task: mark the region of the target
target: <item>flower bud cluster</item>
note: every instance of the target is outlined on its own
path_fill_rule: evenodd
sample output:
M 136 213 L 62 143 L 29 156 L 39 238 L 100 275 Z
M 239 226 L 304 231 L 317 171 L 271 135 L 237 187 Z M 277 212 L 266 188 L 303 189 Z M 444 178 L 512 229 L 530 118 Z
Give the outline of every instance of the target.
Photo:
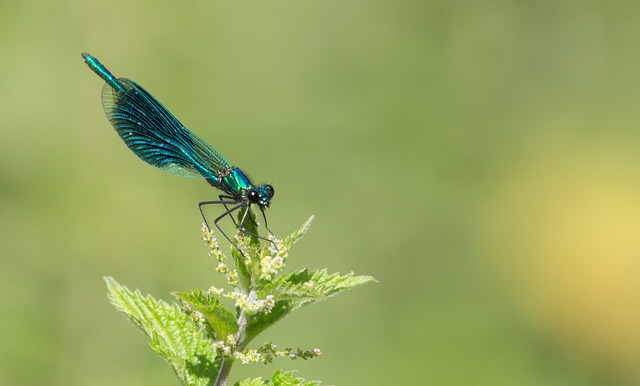
M 303 350 L 299 348 L 295 350 L 291 348 L 286 348 L 283 350 L 278 350 L 276 345 L 271 342 L 266 342 L 257 350 L 262 357 L 262 362 L 266 364 L 271 363 L 275 357 L 287 357 L 292 360 L 301 359 L 305 360 L 320 356 L 322 355 L 321 349 L 316 348 L 309 350 Z
M 209 255 L 215 258 L 217 262 L 215 270 L 219 273 L 225 275 L 228 284 L 234 287 L 238 285 L 238 272 L 234 269 L 230 269 L 225 262 L 227 258 L 220 248 L 220 245 L 212 231 L 203 223 L 203 239 L 210 248 Z
M 235 354 L 235 337 L 230 333 L 225 340 L 218 340 L 214 341 L 211 347 L 213 351 L 215 351 L 217 356 L 228 358 Z
M 252 349 L 244 351 L 236 351 L 233 341 L 234 337 L 230 335 L 224 340 L 218 340 L 213 343 L 211 347 L 215 351 L 217 356 L 225 358 L 233 358 L 239 360 L 244 364 L 261 362 L 265 364 L 272 363 L 275 357 L 287 357 L 292 360 L 301 359 L 306 360 L 321 356 L 322 354 L 321 350 L 317 348 L 311 350 L 307 350 L 287 348 L 283 350 L 278 350 L 276 345 L 271 342 L 267 342 L 257 349 Z
M 283 241 L 270 234 L 269 238 L 270 242 L 267 249 L 267 253 L 263 255 L 260 260 L 259 269 L 260 278 L 264 280 L 271 281 L 279 273 L 284 269 L 287 256 L 288 256 L 288 249 L 283 242 Z
M 275 305 L 274 295 L 268 295 L 263 299 L 259 299 L 255 293 L 252 293 L 248 295 L 237 291 L 235 291 L 225 295 L 235 301 L 235 306 L 239 308 L 246 313 L 250 315 L 255 314 L 261 312 L 268 313 L 272 310 Z

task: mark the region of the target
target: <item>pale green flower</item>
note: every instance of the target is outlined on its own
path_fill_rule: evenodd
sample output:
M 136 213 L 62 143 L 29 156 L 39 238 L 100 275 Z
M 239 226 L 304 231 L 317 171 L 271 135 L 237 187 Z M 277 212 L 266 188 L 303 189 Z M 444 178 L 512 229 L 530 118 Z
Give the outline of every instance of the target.
M 256 349 L 251 349 L 244 353 L 240 352 L 235 352 L 234 355 L 235 358 L 240 360 L 242 364 L 254 363 L 262 361 L 262 356 L 258 352 Z
M 211 286 L 208 290 L 207 292 L 215 296 L 219 297 L 223 295 L 224 291 L 224 289 L 215 287 L 216 286 Z

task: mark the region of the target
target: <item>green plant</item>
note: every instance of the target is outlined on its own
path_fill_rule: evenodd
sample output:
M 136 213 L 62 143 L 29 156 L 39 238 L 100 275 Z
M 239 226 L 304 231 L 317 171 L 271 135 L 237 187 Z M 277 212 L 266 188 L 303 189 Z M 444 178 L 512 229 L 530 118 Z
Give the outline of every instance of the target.
M 249 343 L 263 331 L 288 314 L 303 307 L 326 299 L 344 291 L 375 280 L 368 276 L 330 274 L 325 270 L 302 270 L 289 274 L 283 274 L 289 250 L 308 230 L 312 217 L 297 231 L 281 240 L 269 235 L 269 242 L 263 243 L 256 236 L 255 215 L 250 211 L 251 221 L 246 221 L 248 233 L 236 232 L 236 246 L 231 248 L 232 260 L 226 257 L 212 232 L 203 226 L 204 239 L 216 261 L 215 270 L 224 276 L 228 290 L 213 286 L 206 290 L 201 289 L 172 293 L 180 303 L 170 304 L 128 289 L 109 277 L 105 277 L 111 303 L 148 337 L 152 348 L 171 365 L 183 385 L 226 385 L 231 367 L 235 363 L 271 362 L 275 357 L 288 357 L 292 359 L 308 359 L 321 355 L 320 350 L 278 349 L 274 343 L 267 342 L 256 348 L 249 348 Z M 250 379 L 235 383 L 240 386 L 275 385 L 319 385 L 317 381 L 307 381 L 294 377 L 292 372 L 276 372 L 270 380 Z

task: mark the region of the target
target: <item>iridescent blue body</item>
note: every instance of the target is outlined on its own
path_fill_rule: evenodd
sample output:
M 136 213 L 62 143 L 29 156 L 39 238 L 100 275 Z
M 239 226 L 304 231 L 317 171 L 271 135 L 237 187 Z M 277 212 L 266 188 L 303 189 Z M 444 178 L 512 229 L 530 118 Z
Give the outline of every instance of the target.
M 215 219 L 214 224 L 230 242 L 231 241 L 218 224 L 221 219 L 239 209 L 252 204 L 258 205 L 265 221 L 264 209 L 268 207 L 275 191 L 271 185 L 255 186 L 241 170 L 230 165 L 226 158 L 204 140 L 186 128 L 158 101 L 142 87 L 135 82 L 125 78 L 116 78 L 93 56 L 83 52 L 84 63 L 106 82 L 102 92 L 102 104 L 108 120 L 125 143 L 139 158 L 151 165 L 172 174 L 188 177 L 203 177 L 210 184 L 226 193 L 226 195 L 219 195 L 219 200 L 200 202 L 199 207 L 205 223 L 209 228 L 209 224 L 202 207 L 211 204 L 223 204 L 226 211 Z M 244 231 L 243 225 L 246 218 L 246 213 L 238 224 L 238 229 Z

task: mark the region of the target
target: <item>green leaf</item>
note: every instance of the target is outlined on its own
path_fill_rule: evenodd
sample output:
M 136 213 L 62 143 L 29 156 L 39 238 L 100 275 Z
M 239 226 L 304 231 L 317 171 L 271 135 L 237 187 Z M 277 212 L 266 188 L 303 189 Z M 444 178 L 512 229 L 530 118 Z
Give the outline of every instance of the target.
M 302 378 L 295 378 L 293 375 L 294 371 L 281 372 L 283 371 L 278 371 L 272 376 L 271 380 L 267 381 L 263 380 L 262 378 L 250 379 L 245 380 L 235 383 L 235 386 L 315 386 L 320 385 L 320 381 L 306 381 Z
M 260 333 L 291 312 L 292 310 L 290 302 L 284 301 L 277 301 L 269 313 L 263 313 L 263 312 L 251 315 L 247 319 L 247 325 L 244 342 L 245 345 L 255 338 Z
M 178 305 L 170 305 L 162 300 L 157 300 L 150 296 L 144 296 L 137 290 L 133 292 L 118 283 L 112 277 L 105 277 L 111 303 L 150 339 L 151 347 L 169 363 L 184 385 L 204 386 L 212 385 L 219 371 L 221 361 L 216 359 L 214 351 L 210 347 L 211 343 L 200 328 L 186 315 L 182 313 Z
M 245 232 L 240 232 L 248 238 L 248 243 L 256 249 L 256 250 L 260 248 L 260 240 L 256 236 L 258 232 L 256 217 L 255 213 L 250 206 L 245 206 L 238 211 L 238 224 L 240 224 L 241 220 L 246 216 L 243 226 Z
M 174 292 L 173 294 L 177 299 L 186 303 L 193 309 L 201 313 L 207 322 L 208 332 L 212 339 L 220 339 L 224 340 L 228 335 L 235 335 L 238 329 L 237 321 L 237 317 L 235 313 L 227 309 L 217 298 L 198 289 L 186 292 Z
M 261 332 L 288 314 L 306 305 L 315 303 L 332 297 L 344 291 L 369 282 L 375 282 L 375 279 L 369 276 L 355 276 L 352 272 L 342 276 L 338 273 L 328 274 L 326 269 L 309 272 L 306 268 L 293 274 L 280 276 L 263 287 L 259 293 L 260 298 L 264 298 L 269 295 L 274 295 L 275 305 L 270 313 L 259 313 L 252 315 L 248 318 L 246 333 L 246 343 L 254 338 Z
M 375 282 L 374 278 L 370 276 L 355 276 L 353 272 L 342 276 L 338 273 L 328 274 L 326 269 L 318 270 L 309 272 L 307 268 L 289 275 L 284 275 L 279 277 L 271 283 L 263 288 L 263 292 L 274 295 L 276 302 L 283 300 L 290 302 L 294 311 L 306 305 L 325 300 L 342 292 L 370 282 Z
M 235 383 L 234 386 L 261 386 L 268 385 L 269 381 L 265 381 L 261 378 L 257 378 L 253 379 L 248 379 L 241 381 Z
M 238 211 L 238 216 L 237 223 L 239 225 L 246 212 L 246 217 L 243 224 L 245 232 L 237 231 L 235 237 L 235 241 L 242 252 L 233 246 L 231 250 L 231 254 L 237 269 L 239 282 L 242 289 L 247 292 L 250 291 L 252 283 L 252 277 L 254 273 L 252 266 L 255 266 L 256 261 L 255 257 L 259 255 L 260 241 L 256 236 L 258 231 L 256 225 L 256 219 L 254 211 L 247 206 Z
M 302 238 L 306 234 L 309 229 L 311 224 L 314 219 L 313 214 L 300 228 L 290 235 L 286 237 L 283 241 L 284 245 L 289 248 Z

